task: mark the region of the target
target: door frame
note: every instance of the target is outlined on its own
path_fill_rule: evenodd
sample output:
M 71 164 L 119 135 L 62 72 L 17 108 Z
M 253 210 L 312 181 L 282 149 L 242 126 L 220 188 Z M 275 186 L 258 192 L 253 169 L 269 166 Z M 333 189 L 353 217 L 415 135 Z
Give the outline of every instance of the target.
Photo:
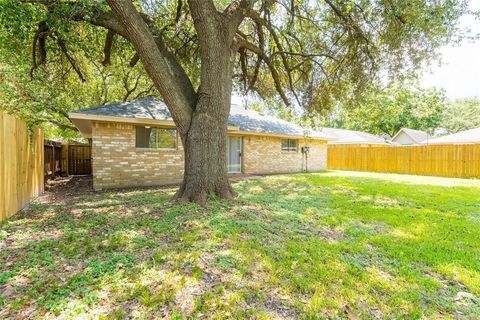
M 227 136 L 227 173 L 230 174 L 238 174 L 243 172 L 243 137 L 241 136 L 234 135 L 230 136 Z M 240 148 L 239 153 L 240 151 L 239 160 L 239 171 L 230 171 L 230 139 L 232 138 L 238 138 L 240 142 Z

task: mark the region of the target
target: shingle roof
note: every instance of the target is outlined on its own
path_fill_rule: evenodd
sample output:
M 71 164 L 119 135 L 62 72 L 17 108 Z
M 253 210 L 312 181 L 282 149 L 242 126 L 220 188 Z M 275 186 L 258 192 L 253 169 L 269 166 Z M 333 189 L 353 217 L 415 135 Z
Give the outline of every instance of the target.
M 165 104 L 161 101 L 153 97 L 148 97 L 146 98 L 138 99 L 121 103 L 112 104 L 99 106 L 86 109 L 76 110 L 73 112 L 86 114 L 112 116 L 130 118 L 140 118 L 160 120 L 172 120 L 171 114 Z
M 231 107 L 228 125 L 239 126 L 241 131 L 262 133 L 269 133 L 285 135 L 300 136 L 308 135 L 309 137 L 322 138 L 335 138 L 328 135 L 323 132 L 305 128 L 293 123 L 249 109 L 246 109 L 241 106 L 233 104 Z
M 372 134 L 366 132 L 349 130 L 345 129 L 331 128 L 323 128 L 321 131 L 329 135 L 338 138 L 334 141 L 330 142 L 330 144 L 382 144 L 380 145 L 396 144 L 389 141 L 385 139 Z
M 323 132 L 303 128 L 296 124 L 257 112 L 253 110 L 247 110 L 243 107 L 238 105 L 232 104 L 228 124 L 231 126 L 239 127 L 241 131 L 260 133 L 268 133 L 281 135 L 300 136 L 308 135 L 308 137 L 329 139 L 335 139 Z M 74 111 L 76 113 L 80 113 L 92 115 L 100 115 L 120 117 L 162 120 L 172 120 L 171 115 L 165 103 L 153 97 L 150 97 L 116 104 L 106 105 Z
M 431 136 L 426 132 L 418 130 L 407 128 L 403 128 L 399 130 L 399 131 L 392 139 L 394 142 L 395 140 L 395 139 L 402 131 L 408 135 L 415 143 L 420 143 L 425 140 L 431 138 Z
M 453 144 L 458 143 L 456 144 L 465 143 L 480 143 L 480 128 L 473 129 L 464 131 L 442 137 L 431 139 L 426 140 L 422 141 L 422 144 Z

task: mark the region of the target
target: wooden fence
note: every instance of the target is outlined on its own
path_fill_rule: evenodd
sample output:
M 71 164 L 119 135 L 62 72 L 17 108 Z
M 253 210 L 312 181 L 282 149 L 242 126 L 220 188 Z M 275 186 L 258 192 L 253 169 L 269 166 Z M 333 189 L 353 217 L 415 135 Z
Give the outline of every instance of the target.
M 26 124 L 22 121 L 5 113 L 0 112 L 0 221 L 1 221 L 12 215 L 27 205 L 33 197 L 38 196 L 43 190 L 44 183 L 43 168 L 43 132 L 39 129 L 34 129 L 32 133 L 28 129 Z
M 92 151 L 91 145 L 87 144 L 73 143 L 75 144 L 70 143 L 62 145 L 62 171 L 68 175 L 87 175 L 92 173 L 92 164 L 91 157 Z
M 409 174 L 450 177 L 469 178 L 480 178 L 480 144 L 447 144 L 443 145 L 401 146 L 369 146 L 347 145 L 328 145 L 328 158 L 327 165 L 329 169 L 376 172 Z
M 44 141 L 44 172 L 45 180 L 54 179 L 58 176 L 79 175 L 88 175 L 92 173 L 91 149 L 91 145 L 81 143 L 61 142 L 63 143 L 47 140 Z
M 61 174 L 62 168 L 61 158 L 62 154 L 62 145 L 61 143 L 49 140 L 44 140 L 44 173 L 45 179 L 55 179 L 56 176 Z

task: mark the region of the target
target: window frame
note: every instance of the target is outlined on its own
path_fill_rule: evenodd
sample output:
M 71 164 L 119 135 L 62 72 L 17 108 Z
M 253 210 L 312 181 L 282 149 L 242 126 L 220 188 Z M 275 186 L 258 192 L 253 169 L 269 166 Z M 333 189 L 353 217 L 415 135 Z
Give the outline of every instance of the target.
M 135 148 L 139 150 L 147 150 L 170 151 L 174 151 L 178 150 L 178 132 L 176 128 L 166 127 L 161 127 L 149 125 L 136 125 L 135 128 Z M 172 130 L 174 133 L 174 140 L 175 146 L 173 147 L 139 147 L 137 143 L 137 129 L 140 128 L 148 129 L 149 128 L 159 130 Z M 149 144 L 150 146 L 150 142 L 149 140 Z
M 281 141 L 281 151 L 284 152 L 298 152 L 298 139 L 284 138 Z M 284 142 L 286 141 L 288 146 L 286 147 L 284 147 Z M 292 142 L 294 142 L 294 146 L 291 145 Z

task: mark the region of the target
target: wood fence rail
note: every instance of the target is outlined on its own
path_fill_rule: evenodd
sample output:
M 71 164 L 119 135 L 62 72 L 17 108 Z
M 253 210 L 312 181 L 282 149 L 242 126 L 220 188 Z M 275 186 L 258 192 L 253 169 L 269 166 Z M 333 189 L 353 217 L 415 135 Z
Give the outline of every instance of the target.
M 446 144 L 440 145 L 400 146 L 370 146 L 348 145 L 328 145 L 328 156 L 327 169 L 392 173 L 450 177 L 469 178 L 480 178 L 480 144 Z
M 39 129 L 34 129 L 32 133 L 28 129 L 26 124 L 22 121 L 5 113 L 0 112 L 0 221 L 1 221 L 12 215 L 27 205 L 33 197 L 37 196 L 43 191 L 44 183 L 43 161 L 44 159 L 43 132 Z

